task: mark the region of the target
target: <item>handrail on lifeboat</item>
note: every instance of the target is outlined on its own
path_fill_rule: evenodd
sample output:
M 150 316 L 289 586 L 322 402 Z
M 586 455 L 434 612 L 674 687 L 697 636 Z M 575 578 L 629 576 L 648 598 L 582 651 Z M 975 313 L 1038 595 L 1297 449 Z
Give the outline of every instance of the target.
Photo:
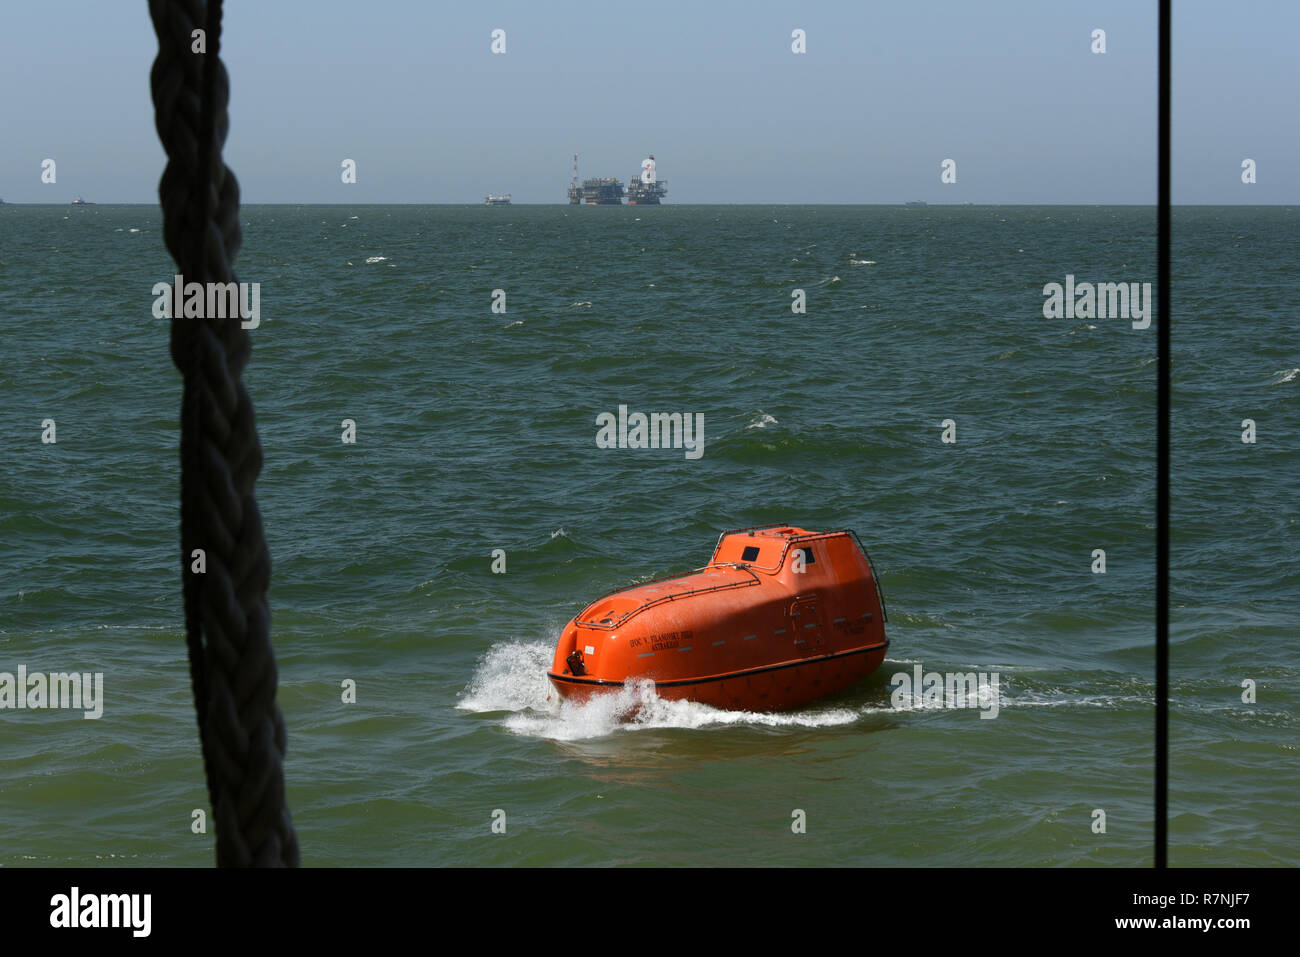
M 861 541 L 856 531 L 851 528 L 847 530 L 857 543 L 868 563 L 879 599 L 881 603 L 883 620 L 888 623 L 888 616 L 885 595 L 880 578 L 875 569 L 874 563 L 871 558 L 868 551 Z
M 746 572 L 751 576 L 751 580 L 735 581 L 677 592 L 667 594 L 645 602 L 626 612 L 618 619 L 607 624 L 574 618 L 575 625 L 611 630 L 620 626 L 629 618 L 650 607 L 663 603 L 717 591 L 740 587 L 746 587 L 760 583 L 760 579 L 747 565 L 740 563 L 729 563 L 722 565 L 710 565 L 682 574 L 666 576 L 637 583 L 631 587 L 636 588 L 680 579 L 718 567 L 732 567 Z M 587 607 L 592 607 L 610 597 L 620 594 L 629 588 L 622 588 L 608 593 L 590 603 Z

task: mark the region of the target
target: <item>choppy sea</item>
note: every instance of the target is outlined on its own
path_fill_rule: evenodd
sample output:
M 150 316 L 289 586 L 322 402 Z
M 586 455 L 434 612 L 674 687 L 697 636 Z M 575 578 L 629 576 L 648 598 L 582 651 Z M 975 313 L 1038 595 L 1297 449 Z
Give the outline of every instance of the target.
M 238 278 L 260 283 L 260 320 L 245 378 L 255 403 L 266 463 L 257 489 L 274 565 L 270 597 L 288 739 L 286 787 L 306 865 L 1146 865 L 1152 861 L 1156 331 L 1117 317 L 1044 317 L 1046 283 L 1155 283 L 1156 212 L 1150 207 L 668 207 L 246 206 Z M 177 522 L 179 383 L 151 288 L 174 277 L 155 206 L 0 207 L 0 671 L 103 673 L 102 717 L 71 710 L 0 710 L 0 865 L 210 865 L 212 836 L 191 833 L 192 810 L 207 807 L 182 629 Z M 1174 209 L 1170 861 L 1174 866 L 1300 864 L 1297 517 L 1300 368 L 1294 266 L 1300 259 L 1300 212 L 1293 208 Z M 562 625 L 600 593 L 704 564 L 721 530 L 775 522 L 856 530 L 873 555 L 888 602 L 890 654 L 876 675 L 840 696 L 779 716 L 719 711 L 629 691 L 577 708 L 552 697 L 543 673 Z M 705 451 L 598 448 L 596 416 L 619 409 L 703 414 Z M 897 707 L 890 676 L 923 671 L 999 674 L 999 710 Z

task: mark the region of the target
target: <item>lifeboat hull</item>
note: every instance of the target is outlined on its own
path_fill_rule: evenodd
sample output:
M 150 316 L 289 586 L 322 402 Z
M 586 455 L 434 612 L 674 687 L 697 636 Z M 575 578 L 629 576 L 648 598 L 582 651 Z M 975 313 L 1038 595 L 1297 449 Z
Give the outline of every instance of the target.
M 577 700 L 620 689 L 629 681 L 652 681 L 660 698 L 697 701 L 723 709 L 771 711 L 793 708 L 846 689 L 878 669 L 889 645 L 884 632 L 885 610 L 869 558 L 852 531 L 818 533 L 784 525 L 723 533 L 708 565 L 694 573 L 645 584 L 598 599 L 567 624 L 559 639 L 548 677 L 561 696 Z

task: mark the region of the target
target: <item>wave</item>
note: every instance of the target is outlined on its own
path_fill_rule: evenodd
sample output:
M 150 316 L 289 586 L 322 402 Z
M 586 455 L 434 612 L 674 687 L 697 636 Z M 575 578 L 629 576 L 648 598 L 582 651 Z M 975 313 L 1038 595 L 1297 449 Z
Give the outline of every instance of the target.
M 905 701 L 895 708 L 890 684 L 873 690 L 870 701 L 809 707 L 795 711 L 775 713 L 723 710 L 695 702 L 659 698 L 652 681 L 629 679 L 622 688 L 577 702 L 561 698 L 544 674 L 551 663 L 553 646 L 546 642 L 515 639 L 493 645 L 481 661 L 456 707 L 461 710 L 483 714 L 502 713 L 501 726 L 515 734 L 561 741 L 587 740 L 648 730 L 703 730 L 734 726 L 808 729 L 849 726 L 868 717 L 946 712 L 958 717 L 989 709 L 992 699 L 966 703 L 963 708 L 944 688 L 945 707 L 939 708 Z M 1108 689 L 1096 692 L 1075 688 L 1042 687 L 1038 688 L 1009 687 L 1005 679 L 997 694 L 997 709 L 1043 707 L 1075 709 L 1144 710 L 1154 706 L 1151 692 L 1144 688 Z M 887 664 L 900 665 L 911 659 L 887 659 Z M 978 671 L 973 666 L 962 671 Z
M 1288 383 L 1296 379 L 1297 375 L 1300 375 L 1300 368 L 1295 368 L 1288 370 L 1284 370 L 1274 373 L 1274 377 L 1266 384 L 1273 385 Z
M 389 258 L 385 256 L 372 256 L 366 258 L 365 263 L 370 264 L 386 261 Z
M 544 675 L 551 662 L 552 646 L 540 641 L 512 640 L 492 646 L 480 664 L 456 708 L 477 713 L 507 712 L 501 724 L 514 733 L 563 741 L 583 740 L 647 730 L 678 729 L 693 730 L 731 726 L 817 728 L 852 724 L 867 714 L 893 712 L 889 706 L 830 707 L 783 713 L 767 713 L 721 710 L 696 702 L 665 700 L 656 695 L 652 682 L 631 679 L 618 691 L 594 696 L 582 703 L 562 699 Z
M 1066 707 L 1085 708 L 1098 707 L 1118 710 L 1130 708 L 1154 707 L 1154 694 L 1079 693 L 1060 689 L 1028 690 L 1016 695 L 1001 694 L 1000 707 Z

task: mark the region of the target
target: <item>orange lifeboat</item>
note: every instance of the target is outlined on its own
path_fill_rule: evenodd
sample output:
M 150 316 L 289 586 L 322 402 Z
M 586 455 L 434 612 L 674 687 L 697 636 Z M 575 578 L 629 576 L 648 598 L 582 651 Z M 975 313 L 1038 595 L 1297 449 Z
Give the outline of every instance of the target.
M 651 680 L 660 698 L 697 701 L 723 709 L 770 711 L 792 708 L 849 687 L 880 667 L 889 644 L 884 632 L 885 611 L 869 557 L 852 530 L 816 533 L 785 524 L 723 532 L 708 565 L 690 574 L 651 582 L 605 596 L 589 605 L 563 628 L 548 677 L 562 697 L 581 700 L 592 694 L 622 688 L 628 678 Z

